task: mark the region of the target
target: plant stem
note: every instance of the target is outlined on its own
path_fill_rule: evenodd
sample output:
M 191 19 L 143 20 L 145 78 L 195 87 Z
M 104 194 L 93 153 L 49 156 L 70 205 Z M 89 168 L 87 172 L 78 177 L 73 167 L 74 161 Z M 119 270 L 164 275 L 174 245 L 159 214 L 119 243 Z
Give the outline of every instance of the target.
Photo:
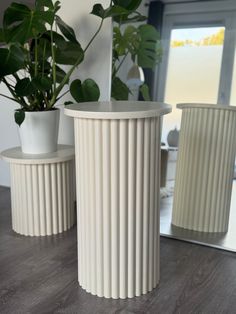
M 15 91 L 13 86 L 12 90 L 12 94 L 18 101 L 23 107 L 28 107 L 27 103 L 25 101 L 24 97 L 18 97 L 16 92 Z M 16 80 L 16 82 L 20 81 L 20 79 L 17 73 L 12 74 L 13 76 Z M 8 84 L 8 89 L 10 86 L 10 84 L 6 81 Z
M 24 99 L 19 98 L 15 93 L 13 89 L 7 81 L 6 78 L 3 78 L 2 80 L 7 87 L 10 92 L 11 93 L 13 97 L 16 101 L 17 102 L 24 107 L 27 106 L 27 105 L 24 100 Z
M 16 99 L 8 96 L 0 93 L 0 96 L 4 97 L 8 99 L 16 102 L 19 103 Z
M 73 72 L 77 66 L 81 61 L 81 57 L 79 57 L 76 62 L 74 66 L 72 66 L 70 70 L 67 73 L 60 84 L 57 88 L 53 93 L 53 96 L 51 100 L 49 105 L 51 106 L 49 107 L 53 107 L 54 103 L 55 104 L 57 97 L 65 85 L 67 81 L 70 77 Z
M 42 94 L 42 95 L 44 99 L 45 105 L 46 103 L 46 108 L 50 109 L 50 105 L 47 98 L 44 93 L 43 91 Z
M 18 74 L 17 73 L 13 73 L 15 74 L 12 74 L 16 81 L 17 83 L 20 79 L 20 78 Z
M 100 31 L 102 27 L 104 20 L 105 19 L 102 19 L 100 24 L 97 30 L 87 45 L 84 50 L 85 53 L 89 47 L 92 43 Z
M 52 27 L 54 26 L 51 26 L 50 34 L 51 38 L 51 46 L 52 60 L 53 76 L 53 93 L 57 92 L 56 91 L 56 69 L 55 58 L 55 54 L 53 42 L 53 31 Z
M 118 72 L 120 68 L 124 62 L 129 52 L 127 51 L 125 55 L 116 69 L 112 75 L 114 77 Z
M 79 64 L 81 61 L 81 55 L 77 60 L 76 62 L 67 73 L 60 84 L 57 88 L 53 93 L 54 94 L 50 102 L 50 107 L 53 107 L 57 99 L 57 97 L 61 91 L 68 80 L 75 69 Z M 85 53 L 86 51 L 92 43 L 100 31 L 102 27 L 103 23 L 103 18 L 102 20 L 98 28 L 98 29 L 93 36 L 87 45 L 84 50 Z
M 35 37 L 35 69 L 34 74 L 35 72 L 35 78 L 37 76 L 38 70 L 38 44 L 37 37 Z
M 71 91 L 69 90 L 68 90 L 65 92 L 61 95 L 59 95 L 61 96 L 57 98 L 56 101 L 57 102 L 59 100 L 68 93 Z
M 46 46 L 46 41 L 44 44 L 43 52 L 43 56 L 42 71 L 42 78 L 44 76 L 44 72 L 45 62 Z

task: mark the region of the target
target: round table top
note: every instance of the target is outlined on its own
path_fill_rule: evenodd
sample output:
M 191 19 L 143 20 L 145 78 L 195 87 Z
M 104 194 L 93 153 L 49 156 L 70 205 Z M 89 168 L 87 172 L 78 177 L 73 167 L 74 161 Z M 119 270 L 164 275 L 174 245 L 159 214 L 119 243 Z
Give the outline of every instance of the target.
M 72 117 L 77 118 L 102 119 L 130 119 L 145 118 L 159 116 L 169 113 L 172 111 L 171 105 L 166 104 L 157 102 L 145 101 L 107 101 L 105 102 L 87 102 L 66 106 L 64 110 L 65 114 Z
M 226 110 L 235 111 L 236 113 L 236 106 L 220 105 L 216 104 L 198 103 L 179 103 L 181 104 L 177 104 L 177 108 L 182 109 L 193 108 L 197 108 L 214 109 Z
M 16 164 L 48 164 L 53 163 L 62 162 L 74 159 L 75 154 L 74 153 L 74 148 L 73 146 L 65 145 L 58 145 L 58 149 L 56 152 L 45 154 L 26 154 L 22 152 L 20 147 L 16 147 L 3 151 L 1 154 L 2 159 L 8 162 Z

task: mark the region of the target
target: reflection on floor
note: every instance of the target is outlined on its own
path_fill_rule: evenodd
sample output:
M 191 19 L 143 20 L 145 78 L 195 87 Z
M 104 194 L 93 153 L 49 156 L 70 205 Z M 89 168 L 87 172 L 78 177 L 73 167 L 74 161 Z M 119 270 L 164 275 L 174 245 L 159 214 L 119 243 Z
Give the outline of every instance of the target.
M 231 204 L 230 216 L 229 229 L 227 233 L 210 233 L 198 232 L 185 229 L 181 228 L 171 225 L 171 217 L 172 209 L 173 197 L 169 197 L 161 200 L 160 225 L 160 231 L 161 235 L 167 237 L 171 238 L 180 239 L 188 242 L 197 243 L 208 246 L 214 247 L 225 250 L 236 252 L 236 180 L 234 180 L 233 185 Z

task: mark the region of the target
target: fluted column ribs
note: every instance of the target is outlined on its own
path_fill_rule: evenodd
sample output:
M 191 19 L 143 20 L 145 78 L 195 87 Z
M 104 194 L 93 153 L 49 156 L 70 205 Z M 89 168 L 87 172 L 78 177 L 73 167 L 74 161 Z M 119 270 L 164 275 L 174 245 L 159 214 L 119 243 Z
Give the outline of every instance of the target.
M 13 230 L 22 235 L 37 236 L 42 236 L 56 234 L 69 229 L 74 223 L 74 213 L 74 206 L 70 191 L 73 190 L 73 174 L 74 160 L 62 162 L 56 164 L 52 163 L 40 164 L 20 164 L 10 163 L 11 170 L 12 220 Z
M 103 254 L 103 222 L 103 195 L 102 190 L 103 192 L 102 179 L 102 167 L 98 166 L 102 164 L 102 121 L 96 119 L 95 124 L 95 198 L 96 222 L 95 226 L 96 234 L 96 255 L 97 259 L 96 264 L 97 291 L 93 291 L 95 295 L 96 293 L 99 297 L 104 295 L 104 282 L 103 271 L 104 273 L 103 264 L 104 257 Z M 85 206 L 80 210 L 85 212 Z M 87 286 L 85 281 L 83 287 Z M 81 195 L 83 192 L 81 190 Z
M 127 240 L 128 236 L 127 232 L 128 214 L 127 206 L 128 198 L 128 179 L 127 173 L 128 169 L 127 166 L 128 153 L 127 155 L 128 145 L 128 122 L 125 120 L 121 120 L 119 125 L 120 131 L 120 137 L 119 152 L 120 156 L 119 175 L 120 183 L 119 198 L 120 208 L 119 206 L 120 216 L 119 224 L 120 226 L 120 245 L 119 249 L 120 265 L 120 274 L 119 278 L 120 286 L 120 297 L 125 298 L 127 294 L 127 275 L 128 277 L 127 269 L 127 265 L 128 261 L 127 257 L 128 249 Z
M 119 159 L 120 161 L 119 154 L 119 122 L 116 120 L 112 120 L 111 123 L 111 277 L 111 285 L 112 295 L 114 298 L 118 298 L 120 289 L 119 280 L 119 242 L 120 244 L 119 238 L 120 230 L 118 222 L 119 220 L 119 186 L 120 183 L 119 178 Z
M 236 112 L 231 110 L 208 108 L 183 108 L 178 156 L 173 210 L 172 217 L 172 223 L 177 226 L 193 230 L 207 232 L 227 232 L 228 226 L 233 174 L 233 170 L 236 148 Z
M 159 181 L 157 177 L 159 173 L 159 160 L 160 134 L 159 117 L 154 118 L 110 120 L 82 119 L 75 119 L 75 137 L 77 154 L 76 161 L 77 176 L 78 214 L 79 280 L 81 286 L 87 291 L 95 295 L 116 298 L 126 298 L 140 295 L 152 290 L 158 284 L 159 278 Z
M 135 286 L 136 290 L 134 295 L 138 296 L 142 294 L 142 263 L 143 241 L 142 243 L 143 235 L 143 192 L 142 194 L 144 182 L 143 175 L 144 153 L 144 119 L 137 119 L 137 140 L 136 163 L 136 236 L 135 234 L 136 242 L 136 253 Z
M 154 211 L 154 229 L 153 234 L 154 232 L 153 251 L 154 256 L 153 275 L 153 286 L 156 287 L 159 282 L 160 274 L 160 259 L 159 255 L 160 249 L 160 212 L 159 208 L 160 200 L 160 193 L 156 193 L 156 188 L 160 189 L 160 182 L 161 160 L 161 156 L 160 152 L 159 147 L 156 147 L 155 152 L 155 169 L 154 176 L 155 176 L 154 180 L 155 184 L 154 193 L 154 206 L 157 210 Z M 155 137 L 153 140 L 158 143 L 158 137 L 160 137 L 161 131 L 161 125 L 160 121 L 156 119 L 155 122 L 155 128 L 156 132 Z
M 136 214 L 135 210 L 136 206 L 136 195 L 135 186 L 134 182 L 136 182 L 136 127 L 136 120 L 131 120 L 128 125 L 128 143 L 135 143 L 128 146 L 128 169 L 127 173 L 128 177 L 128 226 L 127 224 L 128 230 L 128 265 L 127 269 L 128 275 L 128 283 L 127 290 L 128 297 L 133 297 L 135 294 L 135 267 L 136 269 L 135 260 L 135 249 L 136 241 L 135 237 L 136 219 Z

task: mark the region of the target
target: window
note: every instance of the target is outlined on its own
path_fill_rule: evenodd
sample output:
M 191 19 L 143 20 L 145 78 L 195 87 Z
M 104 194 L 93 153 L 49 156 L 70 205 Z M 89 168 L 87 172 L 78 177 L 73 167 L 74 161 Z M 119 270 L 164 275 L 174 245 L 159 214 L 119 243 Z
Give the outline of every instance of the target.
M 175 108 L 176 103 L 183 102 L 193 102 L 216 103 L 226 105 L 236 105 L 236 59 L 234 67 L 234 59 L 236 43 L 236 1 L 209 1 L 209 2 L 177 4 L 170 4 L 165 6 L 163 21 L 162 41 L 163 51 L 163 58 L 155 77 L 154 87 L 155 85 L 154 98 L 159 101 L 172 104 L 173 108 L 173 113 L 164 119 L 163 134 L 163 141 L 166 141 L 166 137 L 170 129 L 174 128 L 175 126 L 179 127 L 181 111 Z
M 222 59 L 224 36 L 225 29 L 222 25 L 221 27 L 210 27 L 180 28 L 172 30 L 169 50 L 169 54 L 164 102 L 171 104 L 173 107 L 173 112 L 164 118 L 164 125 L 163 140 L 165 141 L 169 131 L 175 127 L 180 128 L 180 124 L 181 114 L 180 110 L 176 109 L 176 104 L 182 102 L 193 102 L 216 103 L 218 97 L 220 77 Z

